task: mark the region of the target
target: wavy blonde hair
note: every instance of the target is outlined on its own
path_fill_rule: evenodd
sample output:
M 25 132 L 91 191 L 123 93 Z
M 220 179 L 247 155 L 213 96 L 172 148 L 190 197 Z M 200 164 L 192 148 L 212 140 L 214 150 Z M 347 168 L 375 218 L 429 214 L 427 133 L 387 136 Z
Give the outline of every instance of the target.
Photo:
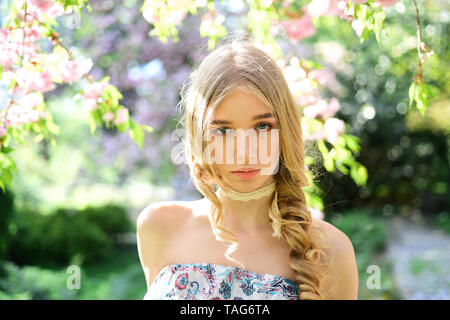
M 218 185 L 223 187 L 223 183 L 205 157 L 206 138 L 207 130 L 205 126 L 206 120 L 210 118 L 215 107 L 235 88 L 244 89 L 256 95 L 270 109 L 278 124 L 280 135 L 280 156 L 278 170 L 274 177 L 276 189 L 271 206 L 277 205 L 278 215 L 271 217 L 271 222 L 280 226 L 281 235 L 290 248 L 289 253 L 289 265 L 295 272 L 295 280 L 299 288 L 299 299 L 325 299 L 321 285 L 329 267 L 327 263 L 321 263 L 320 256 L 324 254 L 320 240 L 327 235 L 313 224 L 311 214 L 306 205 L 306 199 L 302 187 L 310 185 L 305 169 L 304 150 L 300 114 L 282 72 L 274 60 L 262 50 L 250 42 L 248 34 L 234 38 L 228 38 L 214 50 L 204 57 L 199 65 L 195 66 L 188 79 L 183 85 L 180 102 L 183 114 L 180 123 L 184 125 L 186 131 L 184 152 L 195 186 L 212 204 L 209 220 L 217 240 L 232 243 L 225 254 L 230 260 L 229 254 L 238 248 L 238 241 L 234 233 L 223 228 L 223 213 L 221 204 L 216 194 Z

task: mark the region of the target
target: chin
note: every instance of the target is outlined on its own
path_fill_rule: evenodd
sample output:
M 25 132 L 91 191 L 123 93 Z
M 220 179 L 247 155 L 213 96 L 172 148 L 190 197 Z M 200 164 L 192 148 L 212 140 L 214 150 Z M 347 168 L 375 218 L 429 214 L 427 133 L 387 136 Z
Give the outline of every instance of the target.
M 252 179 L 246 180 L 242 180 L 235 177 L 231 175 L 231 177 L 226 181 L 230 184 L 233 189 L 239 192 L 251 192 L 260 188 L 267 185 L 273 181 L 272 176 L 266 175 L 262 176 L 258 176 Z

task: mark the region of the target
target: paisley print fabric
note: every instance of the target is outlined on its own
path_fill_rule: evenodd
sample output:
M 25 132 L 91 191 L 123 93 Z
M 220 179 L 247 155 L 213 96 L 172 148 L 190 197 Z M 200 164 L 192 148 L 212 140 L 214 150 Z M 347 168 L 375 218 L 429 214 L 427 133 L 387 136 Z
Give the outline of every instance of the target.
M 257 273 L 239 268 L 234 266 L 226 266 L 208 263 L 182 263 L 168 265 L 162 268 L 152 283 L 143 300 L 180 300 L 298 300 L 298 287 L 296 283 L 289 279 L 281 276 L 263 273 Z

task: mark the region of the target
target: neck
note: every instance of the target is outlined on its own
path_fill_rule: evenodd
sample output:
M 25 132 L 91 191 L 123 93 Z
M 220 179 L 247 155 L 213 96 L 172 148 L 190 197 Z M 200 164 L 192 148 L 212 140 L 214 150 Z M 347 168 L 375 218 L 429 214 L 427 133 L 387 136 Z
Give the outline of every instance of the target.
M 269 209 L 273 198 L 275 187 L 274 182 L 269 184 L 249 193 L 243 193 L 232 190 L 224 191 L 220 187 L 216 193 L 222 205 L 224 216 L 224 227 L 229 228 L 236 233 L 249 235 L 254 234 L 260 234 L 262 230 L 271 230 L 271 225 L 269 219 Z

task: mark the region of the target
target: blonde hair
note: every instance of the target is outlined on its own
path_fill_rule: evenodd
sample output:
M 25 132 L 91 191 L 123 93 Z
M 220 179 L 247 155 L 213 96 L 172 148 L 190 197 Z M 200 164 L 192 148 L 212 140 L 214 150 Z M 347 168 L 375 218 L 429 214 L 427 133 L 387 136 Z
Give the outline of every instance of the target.
M 281 226 L 281 235 L 290 248 L 289 255 L 289 265 L 295 272 L 295 279 L 299 289 L 299 299 L 324 299 L 321 285 L 325 272 L 320 267 L 329 265 L 320 263 L 321 248 L 319 240 L 325 236 L 324 232 L 312 224 L 312 216 L 306 205 L 306 199 L 302 187 L 310 185 L 306 174 L 300 114 L 282 72 L 274 60 L 250 41 L 248 35 L 227 39 L 204 58 L 199 65 L 195 66 L 182 90 L 180 103 L 184 110 L 181 121 L 186 130 L 185 145 L 185 154 L 192 178 L 197 189 L 212 203 L 209 221 L 218 240 L 232 243 L 225 254 L 230 260 L 229 254 L 238 247 L 238 241 L 234 233 L 223 228 L 223 214 L 221 204 L 216 194 L 217 184 L 222 186 L 224 182 L 219 178 L 205 157 L 206 135 L 205 120 L 212 115 L 214 108 L 234 89 L 244 89 L 254 94 L 267 105 L 277 121 L 280 132 L 280 155 L 278 171 L 274 176 L 276 188 L 272 204 L 278 207 L 278 214 L 271 221 Z M 215 183 L 211 181 L 211 176 L 215 178 Z

